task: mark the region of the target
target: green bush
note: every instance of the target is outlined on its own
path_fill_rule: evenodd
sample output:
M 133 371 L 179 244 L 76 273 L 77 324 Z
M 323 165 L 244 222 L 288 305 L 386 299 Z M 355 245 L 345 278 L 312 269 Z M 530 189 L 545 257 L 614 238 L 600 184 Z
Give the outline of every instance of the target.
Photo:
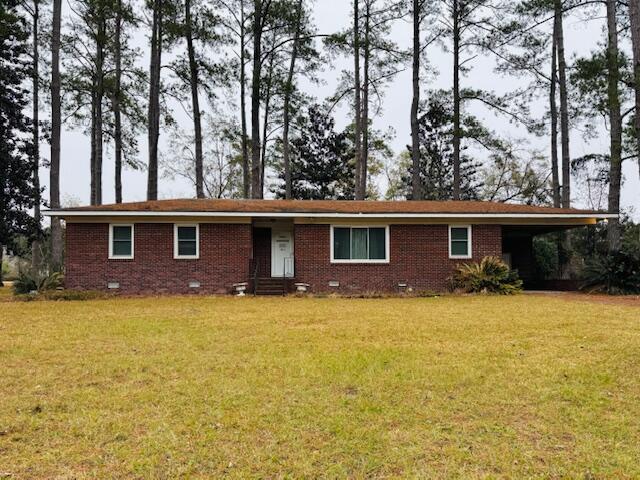
M 637 252 L 622 251 L 612 254 L 596 256 L 587 261 L 582 273 L 582 283 L 581 288 L 590 292 L 597 292 L 606 293 L 614 295 L 635 294 L 640 294 L 640 256 Z
M 13 285 L 13 290 L 15 295 L 26 294 L 36 291 L 37 292 L 42 292 L 56 289 L 62 287 L 64 278 L 62 273 L 58 272 L 55 272 L 49 275 L 43 275 L 29 271 L 20 271 L 18 276 Z
M 453 290 L 459 290 L 469 293 L 481 293 L 512 294 L 519 293 L 522 289 L 522 281 L 519 279 L 516 271 L 509 268 L 500 258 L 490 256 L 484 258 L 478 263 L 463 264 L 457 266 L 451 279 L 451 285 Z
M 558 239 L 553 236 L 547 235 L 544 235 L 533 238 L 534 274 L 536 279 L 541 280 L 552 278 L 556 278 L 559 270 L 558 253 Z
M 13 291 L 15 295 L 27 294 L 34 291 L 37 291 L 37 283 L 35 277 L 26 272 L 21 271 L 18 276 L 13 283 Z

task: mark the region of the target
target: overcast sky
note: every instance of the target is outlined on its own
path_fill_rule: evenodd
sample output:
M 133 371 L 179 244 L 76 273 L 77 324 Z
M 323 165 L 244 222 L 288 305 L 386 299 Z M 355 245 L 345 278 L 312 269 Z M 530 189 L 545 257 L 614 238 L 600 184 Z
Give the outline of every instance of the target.
M 89 203 L 89 138 L 78 131 L 64 129 L 62 137 L 61 180 L 62 204 L 76 203 L 85 204 Z M 374 120 L 374 127 L 383 130 L 393 128 L 395 135 L 392 145 L 396 153 L 402 151 L 410 140 L 409 114 L 411 101 L 411 72 L 408 70 L 399 74 L 386 90 L 383 113 Z M 565 21 L 565 33 L 568 59 L 575 54 L 586 55 L 602 38 L 603 24 L 601 20 L 587 22 L 571 17 Z M 510 77 L 501 77 L 493 71 L 494 64 L 489 57 L 478 57 L 472 65 L 473 70 L 461 80 L 463 87 L 481 88 L 504 94 L 522 84 Z M 347 27 L 350 22 L 350 2 L 342 0 L 317 0 L 314 9 L 315 22 L 320 33 L 331 33 Z M 534 138 L 504 119 L 485 111 L 472 109 L 472 113 L 482 116 L 489 127 L 502 135 L 515 139 L 526 138 L 532 147 L 548 152 L 548 137 Z M 640 212 L 640 181 L 638 177 L 638 164 L 634 161 L 627 161 L 623 169 L 625 181 L 622 196 L 622 205 L 638 219 Z M 431 63 L 439 73 L 438 77 L 422 84 L 423 91 L 433 88 L 451 88 L 451 56 L 436 46 L 426 52 Z M 123 173 L 123 201 L 145 200 L 146 192 L 146 172 L 125 169 Z M 341 67 L 350 67 L 351 60 L 333 62 L 332 69 L 327 69 L 319 74 L 323 82 L 320 86 L 309 86 L 309 90 L 320 102 L 333 93 Z M 603 136 L 585 143 L 579 132 L 573 132 L 571 139 L 571 156 L 575 158 L 588 153 L 608 151 L 608 134 L 603 126 Z M 193 188 L 182 181 L 159 178 L 159 194 L 161 198 L 194 197 Z M 108 203 L 114 202 L 113 161 L 112 148 L 107 147 L 105 154 L 103 185 L 103 202 Z M 411 23 L 398 22 L 393 31 L 393 37 L 402 47 L 409 48 L 411 41 Z M 346 105 L 335 111 L 338 126 L 342 127 L 351 121 Z M 174 114 L 185 131 L 191 129 L 190 120 L 177 105 Z M 146 135 L 140 137 L 140 158 L 146 161 L 147 152 Z M 165 157 L 170 158 L 170 153 L 165 142 L 168 135 L 161 133 L 161 148 Z M 140 32 L 135 41 L 147 52 L 145 32 Z M 541 100 L 532 106 L 532 111 L 541 113 L 546 106 Z M 47 185 L 48 171 L 42 168 L 41 174 L 43 186 Z M 582 206 L 577 191 L 574 200 L 575 206 Z M 148 58 L 141 58 L 141 65 L 148 69 Z M 43 145 L 43 156 L 48 156 L 48 148 Z

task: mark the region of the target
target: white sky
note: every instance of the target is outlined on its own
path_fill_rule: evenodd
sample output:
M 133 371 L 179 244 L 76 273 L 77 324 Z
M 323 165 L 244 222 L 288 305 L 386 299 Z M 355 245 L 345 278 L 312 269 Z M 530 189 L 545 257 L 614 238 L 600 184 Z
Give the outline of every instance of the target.
M 89 139 L 80 132 L 64 129 L 62 136 L 61 181 L 62 202 L 87 204 L 89 200 Z M 374 119 L 374 128 L 385 130 L 390 126 L 397 132 L 392 144 L 396 153 L 402 152 L 410 141 L 409 115 L 411 99 L 411 71 L 399 73 L 387 90 L 382 115 Z M 602 37 L 603 21 L 583 22 L 576 18 L 568 18 L 565 22 L 567 58 L 588 53 Z M 509 77 L 501 77 L 494 73 L 492 60 L 487 57 L 478 57 L 472 65 L 473 69 L 462 81 L 463 86 L 493 90 L 499 93 L 510 91 L 521 84 Z M 343 0 L 317 0 L 313 11 L 319 33 L 331 33 L 347 27 L 350 22 L 350 2 Z M 622 194 L 622 208 L 632 211 L 636 219 L 640 218 L 640 183 L 637 163 L 632 160 L 625 162 L 623 170 L 625 181 Z M 483 117 L 487 125 L 500 134 L 513 138 L 527 137 L 532 145 L 548 153 L 548 137 L 533 138 L 507 121 L 483 110 L 471 109 L 473 113 Z M 427 51 L 430 61 L 440 74 L 436 79 L 422 85 L 423 91 L 433 88 L 451 88 L 451 57 L 436 46 Z M 146 192 L 146 172 L 123 169 L 123 201 L 145 200 Z M 575 158 L 588 153 L 608 151 L 608 134 L 603 125 L 602 136 L 586 144 L 578 132 L 573 132 L 571 139 L 571 157 Z M 332 69 L 327 69 L 320 74 L 323 84 L 313 87 L 312 93 L 321 101 L 334 92 L 341 66 L 351 66 L 351 60 L 333 62 Z M 183 181 L 159 178 L 159 194 L 161 198 L 194 197 L 193 189 Z M 112 148 L 106 147 L 103 171 L 103 201 L 108 204 L 114 201 L 114 173 Z M 398 22 L 393 31 L 393 37 L 402 47 L 409 48 L 411 40 L 411 23 Z M 191 130 L 190 120 L 178 105 L 174 111 L 180 125 L 186 130 Z M 342 127 L 350 121 L 346 106 L 335 110 L 338 127 Z M 146 134 L 139 139 L 140 159 L 147 160 Z M 146 47 L 146 32 L 140 32 L 135 41 L 142 47 Z M 169 156 L 166 144 L 167 135 L 162 133 L 160 142 L 164 155 Z M 532 111 L 541 112 L 544 107 L 545 98 L 532 105 Z M 41 169 L 42 184 L 46 187 L 48 182 L 48 170 Z M 148 57 L 141 58 L 141 65 L 148 69 Z M 42 145 L 43 156 L 48 157 L 48 145 Z M 582 206 L 578 198 L 574 198 L 574 206 Z

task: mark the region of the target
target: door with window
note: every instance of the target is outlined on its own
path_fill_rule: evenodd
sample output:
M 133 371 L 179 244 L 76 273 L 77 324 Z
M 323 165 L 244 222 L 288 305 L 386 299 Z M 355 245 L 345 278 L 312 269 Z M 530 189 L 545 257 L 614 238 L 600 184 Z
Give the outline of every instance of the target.
M 271 277 L 281 277 L 292 278 L 294 275 L 294 262 L 293 233 L 290 229 L 280 228 L 272 228 L 272 245 L 271 268 Z

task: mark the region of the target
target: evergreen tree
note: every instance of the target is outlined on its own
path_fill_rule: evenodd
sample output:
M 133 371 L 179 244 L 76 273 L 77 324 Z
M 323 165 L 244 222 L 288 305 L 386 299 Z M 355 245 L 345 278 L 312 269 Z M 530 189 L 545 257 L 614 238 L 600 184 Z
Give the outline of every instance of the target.
M 352 143 L 349 138 L 348 132 L 336 132 L 334 119 L 326 115 L 318 105 L 309 107 L 307 114 L 299 120 L 296 137 L 291 140 L 291 199 L 353 199 L 355 190 L 353 157 L 354 153 Z M 286 198 L 285 185 L 283 182 L 275 193 L 280 198 Z M 284 182 L 285 176 L 283 171 L 279 177 Z
M 205 198 L 204 160 L 203 145 L 204 141 L 203 110 L 201 106 L 201 92 L 214 104 L 218 101 L 214 89 L 224 83 L 227 83 L 227 73 L 221 60 L 212 58 L 211 53 L 217 54 L 228 41 L 227 35 L 222 33 L 219 14 L 209 3 L 198 0 L 185 0 L 183 5 L 178 7 L 175 15 L 165 20 L 165 49 L 169 52 L 171 47 L 180 52 L 170 64 L 170 69 L 175 78 L 169 90 L 171 96 L 180 101 L 191 114 L 193 125 L 193 137 L 195 156 L 195 192 L 197 198 Z
M 115 197 L 118 204 L 122 199 L 121 171 L 123 163 L 138 169 L 142 164 L 137 157 L 137 136 L 144 123 L 142 100 L 147 82 L 145 72 L 134 64 L 141 51 L 131 46 L 131 33 L 137 21 L 133 13 L 131 4 L 122 0 L 73 0 L 72 4 L 74 15 L 63 35 L 63 64 L 62 85 L 64 94 L 62 107 L 68 122 L 85 131 L 91 138 L 90 166 L 91 176 L 91 204 L 102 204 L 102 169 L 105 145 L 110 139 L 114 139 L 115 181 Z
M 635 156 L 634 127 L 634 80 L 633 63 L 624 52 L 618 52 L 614 70 L 616 88 L 612 88 L 610 70 L 612 66 L 606 47 L 591 52 L 590 56 L 578 57 L 575 61 L 570 79 L 574 94 L 573 102 L 578 108 L 579 115 L 577 119 L 582 121 L 584 133 L 587 138 L 596 138 L 600 133 L 602 118 L 610 119 L 612 100 L 616 105 L 616 129 L 615 140 L 607 152 L 589 152 L 583 156 L 575 158 L 572 162 L 573 174 L 580 178 L 593 178 L 598 180 L 577 183 L 578 188 L 574 189 L 580 197 L 586 198 L 589 203 L 595 202 L 599 204 L 600 187 L 605 186 L 610 190 L 613 206 L 608 204 L 612 212 L 619 212 L 619 197 L 622 180 L 620 168 L 623 162 Z M 604 160 L 616 168 L 605 175 L 595 173 L 594 165 L 600 164 Z M 615 232 L 617 223 L 609 221 L 608 226 L 614 230 L 614 247 L 620 238 Z
M 373 118 L 381 113 L 385 88 L 403 68 L 408 55 L 394 42 L 391 30 L 393 23 L 405 15 L 402 2 L 396 2 L 389 0 L 353 0 L 352 24 L 349 28 L 328 37 L 325 43 L 332 55 L 343 55 L 353 58 L 353 70 L 344 70 L 341 75 L 337 90 L 332 99 L 336 104 L 348 99 L 353 99 L 354 140 L 356 199 L 365 199 L 369 190 L 369 163 L 373 144 L 371 127 Z
M 454 192 L 454 177 L 453 173 L 454 151 L 452 142 L 454 125 L 453 110 L 446 92 L 436 92 L 431 94 L 425 113 L 420 116 L 418 120 L 419 166 L 420 191 L 424 200 L 449 200 L 453 198 Z M 477 184 L 476 175 L 479 164 L 463 152 L 460 157 L 460 199 L 472 199 L 477 198 Z M 462 131 L 464 136 L 466 127 L 466 135 L 470 137 L 480 135 L 487 136 L 488 132 L 478 126 L 476 118 L 465 116 L 462 122 L 463 126 Z M 413 165 L 409 164 L 408 169 L 402 177 L 403 190 L 404 196 L 408 199 L 413 199 Z M 413 147 L 407 146 L 410 155 Z
M 16 234 L 32 235 L 37 229 L 36 221 L 28 214 L 28 209 L 33 207 L 35 191 L 33 183 L 32 166 L 33 145 L 30 137 L 31 127 L 30 120 L 23 113 L 29 101 L 29 91 L 23 87 L 31 75 L 30 62 L 28 55 L 28 42 L 29 34 L 25 20 L 17 12 L 18 1 L 6 0 L 0 4 L 0 265 L 2 261 L 2 249 L 10 245 Z M 0 272 L 0 286 L 3 279 Z

